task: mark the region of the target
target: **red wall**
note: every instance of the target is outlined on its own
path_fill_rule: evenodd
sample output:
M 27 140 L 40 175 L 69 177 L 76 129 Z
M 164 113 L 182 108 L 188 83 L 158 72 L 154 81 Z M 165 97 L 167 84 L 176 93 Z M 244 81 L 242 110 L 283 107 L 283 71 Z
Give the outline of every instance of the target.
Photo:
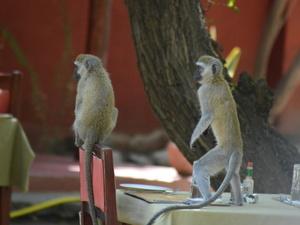
M 211 8 L 207 15 L 208 17 L 208 24 L 216 25 L 218 32 L 218 40 L 224 48 L 225 57 L 234 46 L 241 46 L 242 52 L 241 60 L 238 69 L 238 73 L 244 71 L 253 73 L 256 52 L 267 11 L 273 1 L 263 0 L 261 1 L 236 1 L 240 9 L 240 13 L 233 13 L 232 11 L 224 9 L 224 6 L 218 5 Z M 280 35 L 275 45 L 277 49 L 273 49 L 271 57 L 271 64 L 269 65 L 268 78 L 268 83 L 275 89 L 280 80 L 286 73 L 294 58 L 298 54 L 300 54 L 300 31 L 299 27 L 300 17 L 300 1 L 294 1 L 296 2 L 283 30 Z M 292 95 L 280 117 L 280 121 L 277 128 L 282 132 L 288 134 L 293 134 L 300 133 L 300 103 L 299 99 L 300 91 L 300 83 Z
M 116 103 L 119 110 L 119 116 L 117 129 L 124 132 L 136 133 L 139 132 L 148 132 L 160 126 L 151 109 L 150 105 L 144 92 L 143 85 L 138 71 L 136 55 L 131 35 L 131 30 L 127 10 L 122 1 L 114 1 L 113 3 L 112 9 L 110 43 L 108 53 L 107 69 L 110 73 L 116 94 Z
M 223 5 L 219 4 L 211 7 L 207 14 L 208 19 L 207 20 L 208 25 L 215 25 L 217 29 L 217 39 L 219 43 L 220 43 L 224 50 L 223 52 L 225 57 L 229 53 L 232 48 L 236 46 L 240 47 L 242 51 L 241 59 L 238 68 L 238 74 L 243 71 L 246 71 L 253 74 L 256 52 L 258 46 L 261 33 L 264 22 L 269 5 L 269 0 L 261 0 L 259 1 L 236 1 L 239 8 L 239 12 L 235 12 L 232 10 L 227 8 Z M 219 2 L 225 2 L 224 0 Z
M 70 133 L 70 125 L 73 119 L 74 85 L 72 78 L 72 63 L 74 56 L 85 50 L 88 4 L 85 0 L 77 1 L 75 5 L 73 0 L 64 1 L 56 0 L 49 1 L 31 0 L 25 1 L 11 0 L 1 1 L 0 14 L 0 27 L 4 28 L 12 34 L 21 50 L 24 54 L 31 67 L 36 73 L 36 81 L 41 99 L 37 104 L 32 103 L 37 100 L 33 96 L 34 90 L 33 79 L 29 69 L 18 61 L 8 42 L 1 38 L 3 47 L 0 51 L 0 71 L 9 71 L 13 69 L 18 69 L 24 72 L 24 78 L 22 94 L 22 102 L 20 119 L 35 148 L 43 148 L 48 144 L 54 142 L 63 135 Z M 70 37 L 71 41 L 68 41 L 70 51 L 68 55 L 64 55 L 66 32 Z M 35 109 L 36 106 L 41 107 L 39 114 Z
M 142 132 L 151 130 L 159 125 L 153 114 L 149 106 L 147 99 L 144 93 L 142 84 L 137 67 L 135 52 L 131 36 L 131 32 L 127 10 L 123 1 L 113 1 L 112 14 L 112 18 L 110 44 L 108 55 L 108 63 L 107 67 L 111 74 L 117 97 L 117 104 L 120 110 L 120 117 L 118 123 L 119 130 L 130 132 Z M 218 35 L 218 40 L 224 48 L 224 55 L 227 55 L 233 47 L 238 46 L 243 49 L 242 57 L 238 71 L 239 72 L 246 70 L 252 73 L 253 69 L 255 56 L 266 11 L 268 7 L 268 0 L 261 0 L 257 8 L 257 1 L 244 1 L 239 5 L 240 13 L 236 13 L 222 5 L 216 5 L 211 8 L 207 14 L 208 18 L 208 25 L 217 25 Z M 253 12 L 255 12 L 255 16 L 253 19 Z
M 285 75 L 287 71 L 297 54 L 300 54 L 300 31 L 299 27 L 300 17 L 300 2 L 296 1 L 295 7 L 291 13 L 286 25 L 285 30 L 285 36 L 284 61 L 283 65 L 284 73 Z M 297 133 L 300 134 L 300 103 L 299 99 L 300 91 L 300 84 L 298 84 L 296 88 L 286 106 L 285 109 L 281 115 L 279 127 L 280 131 L 287 133 L 293 134 Z
M 0 27 L 5 28 L 12 33 L 32 67 L 36 72 L 38 80 L 38 87 L 42 92 L 42 118 L 38 117 L 34 102 L 32 80 L 28 68 L 20 64 L 6 41 L 0 37 L 0 70 L 5 71 L 16 69 L 24 71 L 25 76 L 23 94 L 22 110 L 20 119 L 36 150 L 42 150 L 48 144 L 67 136 L 73 135 L 70 128 L 73 118 L 73 106 L 75 90 L 75 83 L 72 79 L 72 61 L 77 54 L 85 51 L 89 4 L 87 0 L 54 0 L 50 1 L 30 0 L 26 1 L 10 0 L 1 1 L 0 14 Z M 137 69 L 135 52 L 131 36 L 130 26 L 126 8 L 122 0 L 114 0 L 112 8 L 111 30 L 108 54 L 107 69 L 110 73 L 116 94 L 116 104 L 120 111 L 117 130 L 130 133 L 147 132 L 159 127 L 159 123 L 153 114 L 143 90 L 143 86 Z M 213 6 L 207 14 L 209 25 L 216 25 L 218 32 L 218 40 L 223 47 L 225 56 L 235 46 L 242 47 L 242 56 L 238 71 L 246 70 L 252 73 L 256 51 L 269 2 L 268 0 L 256 1 L 238 1 L 240 12 L 236 13 L 221 5 Z M 295 10 L 292 19 L 288 22 L 287 33 L 287 45 L 285 52 L 287 59 L 284 64 L 286 68 L 293 56 L 300 47 L 299 42 L 300 38 L 299 29 L 297 34 L 294 33 L 298 24 L 299 16 Z M 69 54 L 65 55 L 66 50 L 70 49 Z M 300 105 L 293 105 L 296 107 L 300 110 Z M 67 41 L 69 48 L 63 43 Z

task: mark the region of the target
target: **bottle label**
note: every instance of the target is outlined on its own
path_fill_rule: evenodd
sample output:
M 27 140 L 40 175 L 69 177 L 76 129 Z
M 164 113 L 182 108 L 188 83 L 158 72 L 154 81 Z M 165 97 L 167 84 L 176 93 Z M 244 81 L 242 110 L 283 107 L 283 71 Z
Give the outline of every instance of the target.
M 251 169 L 247 168 L 247 176 L 252 177 L 253 175 L 253 169 Z
M 254 185 L 254 181 L 250 178 L 251 179 L 247 178 L 243 181 L 243 194 L 253 194 Z

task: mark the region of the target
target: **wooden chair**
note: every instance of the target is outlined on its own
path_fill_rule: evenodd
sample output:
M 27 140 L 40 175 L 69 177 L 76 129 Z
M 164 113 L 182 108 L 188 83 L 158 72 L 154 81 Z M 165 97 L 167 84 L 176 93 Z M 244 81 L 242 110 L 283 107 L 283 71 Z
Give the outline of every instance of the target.
M 4 101 L 7 101 L 7 106 L 3 106 L 0 108 L 4 109 L 1 113 L 10 113 L 14 115 L 16 117 L 18 117 L 20 102 L 20 93 L 22 74 L 18 71 L 14 71 L 10 73 L 1 73 L 0 71 L 0 89 L 1 89 L 5 99 Z
M 117 225 L 116 195 L 115 182 L 114 170 L 113 165 L 112 150 L 107 148 L 102 149 L 98 146 L 96 146 L 95 153 L 93 157 L 92 169 L 93 183 L 94 200 L 96 209 L 97 218 L 100 218 L 103 224 L 108 225 Z M 80 174 L 80 192 L 82 207 L 80 213 L 80 225 L 93 225 L 89 214 L 88 199 L 87 191 L 86 187 L 85 170 L 84 163 L 85 159 L 85 155 L 84 150 L 80 149 L 79 152 Z
M 18 116 L 20 99 L 20 83 L 22 77 L 20 71 L 14 71 L 11 73 L 0 73 L 0 87 L 1 91 L 0 102 L 2 97 L 2 103 L 1 107 L 2 111 L 1 113 L 10 113 L 17 117 Z M 9 217 L 11 198 L 11 186 L 0 186 L 0 225 L 9 225 Z

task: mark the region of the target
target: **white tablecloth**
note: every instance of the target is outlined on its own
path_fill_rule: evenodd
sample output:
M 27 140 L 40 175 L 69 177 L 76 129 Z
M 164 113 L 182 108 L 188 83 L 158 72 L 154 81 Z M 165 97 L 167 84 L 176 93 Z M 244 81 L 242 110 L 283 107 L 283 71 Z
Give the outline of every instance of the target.
M 300 225 L 300 209 L 292 206 L 286 205 L 280 202 L 273 200 L 272 198 L 278 195 L 263 194 L 259 194 L 259 201 L 255 204 L 244 204 L 244 206 L 211 206 L 195 210 L 177 210 L 164 214 L 156 221 L 155 225 L 236 225 Z M 151 204 L 139 199 L 127 195 L 121 190 L 117 190 L 117 202 L 118 220 L 125 223 L 137 225 L 143 225 L 147 223 L 154 213 L 167 206 L 167 204 Z M 225 194 L 224 198 L 228 198 L 230 196 Z

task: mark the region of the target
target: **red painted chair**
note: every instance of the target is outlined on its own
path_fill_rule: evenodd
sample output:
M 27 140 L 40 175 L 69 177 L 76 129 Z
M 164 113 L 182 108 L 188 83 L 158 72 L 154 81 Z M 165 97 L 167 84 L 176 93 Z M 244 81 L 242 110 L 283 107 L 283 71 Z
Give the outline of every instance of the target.
M 10 113 L 17 117 L 18 115 L 20 99 L 20 83 L 22 77 L 20 71 L 15 71 L 11 73 L 0 73 L 0 113 Z M 9 216 L 11 197 L 11 186 L 0 186 L 0 225 L 9 225 Z
M 16 117 L 18 117 L 20 102 L 20 96 L 21 80 L 22 76 L 20 72 L 18 71 L 14 71 L 11 73 L 1 73 L 0 71 L 0 113 L 10 113 L 12 114 Z
M 117 225 L 116 195 L 115 182 L 113 163 L 112 150 L 107 148 L 102 149 L 97 145 L 93 159 L 92 168 L 94 200 L 96 209 L 96 213 L 97 217 L 101 219 L 102 223 L 106 225 Z M 80 191 L 81 201 L 82 205 L 80 213 L 80 225 L 93 225 L 89 214 L 88 199 L 87 191 L 86 187 L 85 170 L 84 163 L 85 159 L 85 155 L 84 150 L 80 149 L 79 152 L 80 174 Z

